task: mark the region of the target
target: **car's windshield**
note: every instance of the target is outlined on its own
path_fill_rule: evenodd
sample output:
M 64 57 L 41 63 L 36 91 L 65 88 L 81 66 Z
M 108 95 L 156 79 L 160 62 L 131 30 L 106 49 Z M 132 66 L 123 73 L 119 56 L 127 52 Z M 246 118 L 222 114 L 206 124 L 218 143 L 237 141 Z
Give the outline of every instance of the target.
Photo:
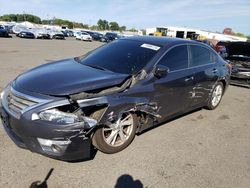
M 156 54 L 160 48 L 159 46 L 156 46 L 137 41 L 127 40 L 118 40 L 116 41 L 101 47 L 89 54 L 80 58 L 80 63 L 88 66 L 97 67 L 109 70 L 113 72 L 127 74 L 131 75 L 135 74 L 141 70 Z

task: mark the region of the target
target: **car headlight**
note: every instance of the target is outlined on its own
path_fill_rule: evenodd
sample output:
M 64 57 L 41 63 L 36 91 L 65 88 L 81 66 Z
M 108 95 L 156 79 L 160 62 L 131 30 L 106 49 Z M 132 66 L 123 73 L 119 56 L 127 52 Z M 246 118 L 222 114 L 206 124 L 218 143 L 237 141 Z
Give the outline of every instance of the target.
M 3 90 L 0 94 L 0 102 L 3 98 L 4 92 Z
M 1 92 L 0 95 L 0 107 L 2 107 L 3 94 L 5 93 Z
M 97 120 L 94 119 L 89 117 L 84 116 L 80 121 L 79 117 L 77 115 L 70 113 L 63 112 L 57 109 L 51 109 L 43 111 L 38 114 L 34 113 L 33 115 L 32 113 L 32 120 L 36 120 L 40 119 L 42 120 L 54 122 L 59 123 L 71 124 L 80 122 L 84 122 L 87 123 L 88 126 L 91 127 L 95 126 L 97 124 Z
M 54 122 L 61 123 L 70 124 L 78 122 L 80 122 L 80 121 L 77 115 L 70 113 L 63 112 L 56 109 L 49 109 L 51 110 L 46 110 L 40 113 L 39 116 L 41 120 L 51 121 Z
M 1 92 L 0 95 L 0 101 L 3 100 L 3 97 L 5 93 L 6 92 L 10 90 L 10 87 L 12 82 L 11 82 L 2 90 L 4 91 L 0 91 Z

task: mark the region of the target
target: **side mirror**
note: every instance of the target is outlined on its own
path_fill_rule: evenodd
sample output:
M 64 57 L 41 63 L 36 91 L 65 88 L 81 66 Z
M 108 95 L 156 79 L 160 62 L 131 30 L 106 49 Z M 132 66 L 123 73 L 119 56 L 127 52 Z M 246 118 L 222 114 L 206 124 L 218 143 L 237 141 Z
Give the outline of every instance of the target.
M 163 65 L 158 65 L 155 67 L 154 74 L 156 78 L 160 78 L 166 76 L 169 72 L 169 68 Z

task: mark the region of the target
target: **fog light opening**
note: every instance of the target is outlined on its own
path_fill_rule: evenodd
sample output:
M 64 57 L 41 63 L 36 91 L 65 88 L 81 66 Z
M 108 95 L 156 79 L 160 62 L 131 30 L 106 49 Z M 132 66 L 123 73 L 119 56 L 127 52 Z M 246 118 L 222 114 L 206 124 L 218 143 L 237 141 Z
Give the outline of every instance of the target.
M 43 151 L 47 152 L 51 152 L 56 153 L 56 154 L 65 152 L 65 151 L 67 148 L 70 143 L 71 145 L 71 141 L 69 140 L 51 140 L 47 139 L 37 138 L 39 143 L 40 143 L 40 145 L 43 150 Z
M 62 149 L 60 148 L 61 147 L 55 144 L 52 144 L 51 146 L 51 150 L 56 153 L 61 153 L 62 151 Z

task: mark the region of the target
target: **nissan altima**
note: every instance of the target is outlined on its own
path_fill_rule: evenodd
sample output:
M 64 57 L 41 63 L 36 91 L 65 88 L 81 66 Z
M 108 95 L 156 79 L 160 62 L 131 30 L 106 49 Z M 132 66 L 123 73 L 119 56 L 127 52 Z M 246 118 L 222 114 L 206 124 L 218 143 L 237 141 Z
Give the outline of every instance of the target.
M 219 104 L 228 85 L 231 70 L 231 66 L 225 61 L 211 48 L 205 44 L 187 40 L 163 37 L 141 37 L 137 36 L 119 39 L 92 51 L 80 57 L 62 60 L 42 65 L 20 75 L 6 86 L 1 94 L 0 111 L 3 126 L 10 138 L 20 147 L 50 157 L 67 161 L 71 161 L 90 158 L 91 151 L 96 149 L 109 154 L 118 152 L 126 148 L 133 140 L 136 134 L 153 127 L 170 119 L 198 108 L 204 107 L 211 110 L 215 109 Z

